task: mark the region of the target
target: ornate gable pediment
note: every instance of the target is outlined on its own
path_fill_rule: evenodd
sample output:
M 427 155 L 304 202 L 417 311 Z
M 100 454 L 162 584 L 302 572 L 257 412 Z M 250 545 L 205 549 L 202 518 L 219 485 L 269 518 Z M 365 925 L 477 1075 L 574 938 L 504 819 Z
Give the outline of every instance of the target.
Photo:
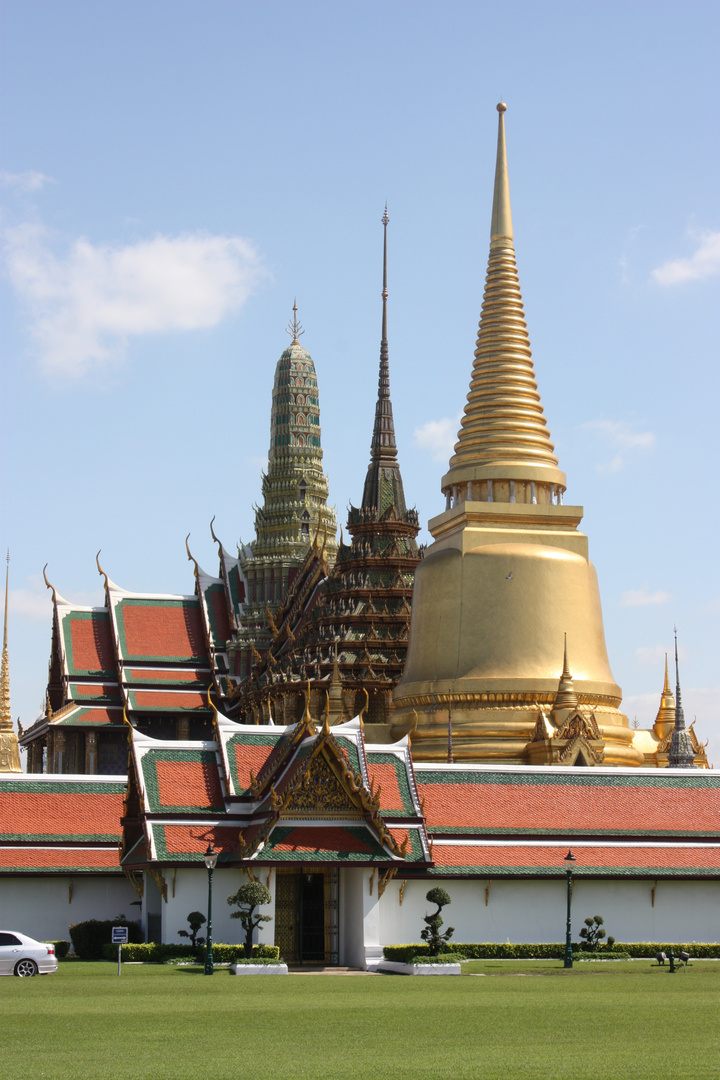
M 568 718 L 560 730 L 556 733 L 555 738 L 563 740 L 571 740 L 577 737 L 583 738 L 589 741 L 597 741 L 602 739 L 598 726 L 593 713 L 585 714 L 576 709 Z
M 311 757 L 306 766 L 301 769 L 296 782 L 290 786 L 287 799 L 282 801 L 282 814 L 289 816 L 301 816 L 326 817 L 330 816 L 353 817 L 361 817 L 365 814 L 361 802 L 349 783 L 343 783 L 332 768 L 326 756 L 322 753 Z

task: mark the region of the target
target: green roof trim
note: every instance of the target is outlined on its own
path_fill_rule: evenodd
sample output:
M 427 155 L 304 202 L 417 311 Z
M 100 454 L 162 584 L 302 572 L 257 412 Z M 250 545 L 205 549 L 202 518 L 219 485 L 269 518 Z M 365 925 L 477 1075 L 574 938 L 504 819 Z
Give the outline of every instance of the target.
M 720 789 L 720 775 L 713 775 L 704 770 L 689 770 L 681 776 L 668 776 L 661 770 L 650 770 L 648 775 L 623 775 L 619 770 L 616 776 L 599 773 L 594 769 L 571 774 L 560 768 L 557 773 L 521 774 L 459 771 L 429 771 L 416 767 L 415 776 L 418 786 L 433 784 L 459 785 L 463 784 L 513 786 L 555 786 L 616 788 L 620 787 L 681 788 Z

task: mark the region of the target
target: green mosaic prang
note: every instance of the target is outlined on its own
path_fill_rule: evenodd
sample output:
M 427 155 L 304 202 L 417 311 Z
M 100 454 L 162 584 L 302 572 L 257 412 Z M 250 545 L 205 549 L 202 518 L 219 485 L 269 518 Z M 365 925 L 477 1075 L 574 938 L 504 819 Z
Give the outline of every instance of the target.
M 382 790 L 380 795 L 381 801 L 381 812 L 383 817 L 389 819 L 396 817 L 405 817 L 409 815 L 415 816 L 417 812 L 414 805 L 408 782 L 405 762 L 400 760 L 395 754 L 372 753 L 367 755 L 369 773 L 372 777 L 372 763 L 391 764 L 395 769 L 399 791 L 401 796 L 403 807 L 402 811 L 398 810 L 389 810 L 382 806 Z
M 230 774 L 234 791 L 239 795 L 249 790 L 240 783 L 239 776 L 234 748 L 239 745 L 244 746 L 265 746 L 276 747 L 279 738 L 268 735 L 255 735 L 233 734 L 226 744 L 226 751 Z
M 101 623 L 105 621 L 110 629 L 110 616 L 108 611 L 71 611 L 61 617 L 62 635 L 67 666 L 69 674 L 116 678 L 115 668 L 105 669 L 89 669 L 76 667 L 74 660 L 71 633 L 71 625 L 73 621 L 88 621 Z
M 200 750 L 177 750 L 164 749 L 160 750 L 152 750 L 144 754 L 141 760 L 142 771 L 150 813 L 174 813 L 183 812 L 213 816 L 225 811 L 224 801 L 216 806 L 209 807 L 184 804 L 163 804 L 160 800 L 156 763 L 162 761 L 183 763 L 192 762 L 211 766 L 217 770 L 217 762 L 214 751 Z

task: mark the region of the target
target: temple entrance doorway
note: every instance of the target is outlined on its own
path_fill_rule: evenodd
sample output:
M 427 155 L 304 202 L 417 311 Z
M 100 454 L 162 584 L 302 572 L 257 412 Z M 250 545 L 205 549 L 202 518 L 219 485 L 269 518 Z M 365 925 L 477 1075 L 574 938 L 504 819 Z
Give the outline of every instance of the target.
M 280 949 L 280 956 L 290 965 L 334 965 L 338 964 L 337 941 L 337 911 L 338 873 L 335 868 L 317 867 L 278 868 L 275 895 L 275 943 Z

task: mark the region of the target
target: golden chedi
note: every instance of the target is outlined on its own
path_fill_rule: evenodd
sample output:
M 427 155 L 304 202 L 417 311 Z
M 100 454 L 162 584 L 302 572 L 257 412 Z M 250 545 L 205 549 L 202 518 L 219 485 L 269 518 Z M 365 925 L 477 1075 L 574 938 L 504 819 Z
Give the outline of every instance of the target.
M 643 753 L 632 746 L 634 733 L 620 709 L 621 695 L 608 661 L 596 573 L 588 558 L 588 538 L 577 530 L 583 515 L 582 507 L 562 505 L 567 479 L 559 468 L 537 388 L 515 261 L 504 129 L 505 105 L 501 103 L 488 271 L 469 393 L 455 450 L 441 487 L 446 499 L 446 510 L 428 523 L 434 540 L 415 575 L 409 648 L 403 676 L 395 691 L 394 737 L 410 729 L 415 760 L 642 766 Z M 555 706 L 560 691 L 563 708 Z

